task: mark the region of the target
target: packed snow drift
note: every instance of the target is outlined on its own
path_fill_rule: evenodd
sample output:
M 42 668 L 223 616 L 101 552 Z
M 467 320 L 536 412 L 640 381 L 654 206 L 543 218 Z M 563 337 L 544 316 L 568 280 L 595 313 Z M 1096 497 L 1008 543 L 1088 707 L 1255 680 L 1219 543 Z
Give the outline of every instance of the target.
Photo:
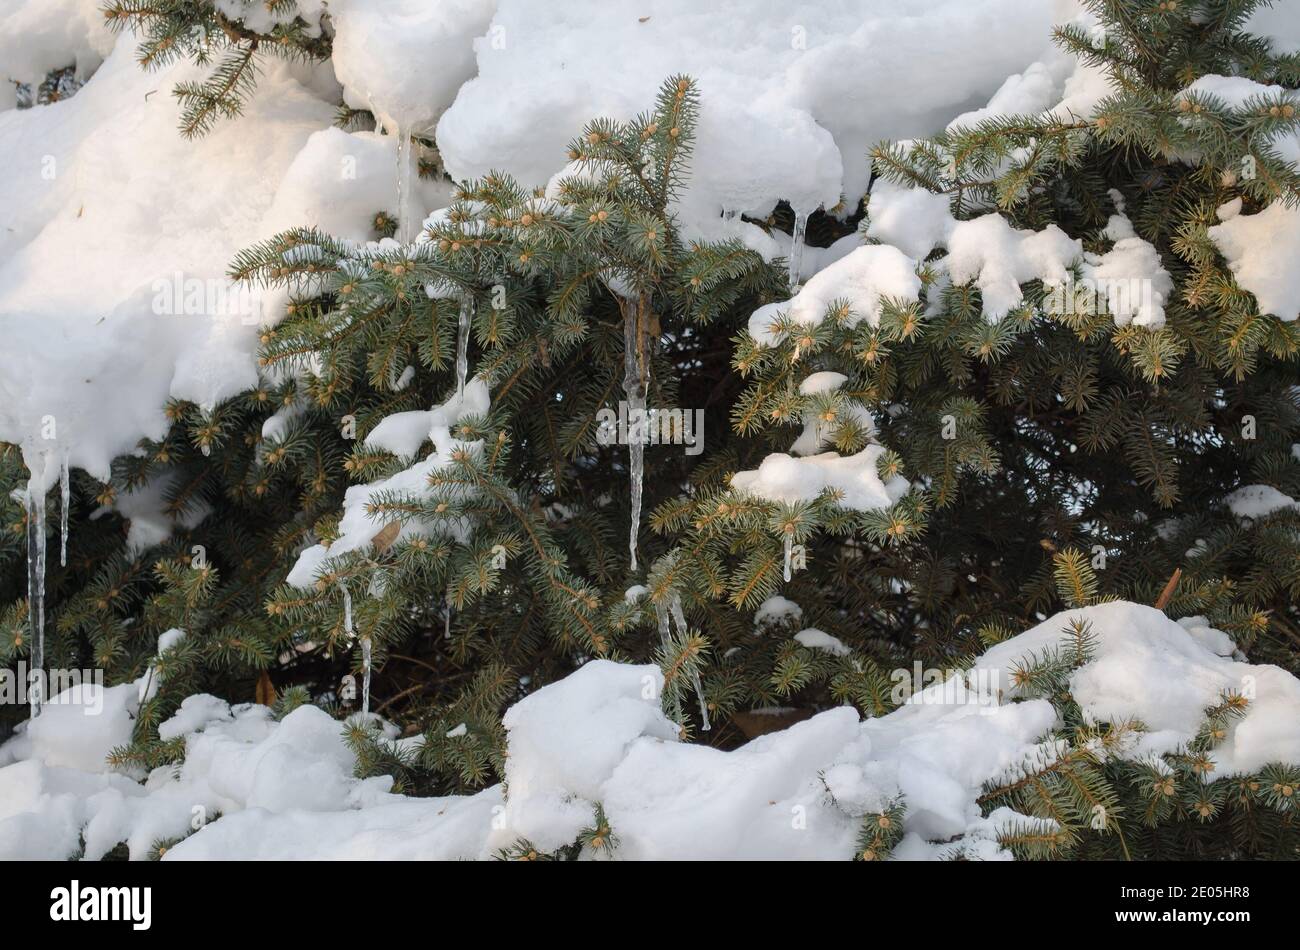
M 626 859 L 852 858 L 862 817 L 902 800 L 905 834 L 893 854 L 901 859 L 1008 859 L 997 834 L 1023 817 L 1003 807 L 984 816 L 979 801 L 983 788 L 1042 761 L 1060 724 L 1049 701 L 1020 698 L 1014 670 L 1057 646 L 1073 622 L 1086 622 L 1098 641 L 1093 658 L 1073 672 L 1068 684 L 1089 723 L 1143 723 L 1112 755 L 1149 764 L 1186 746 L 1202 726 L 1204 711 L 1228 692 L 1252 696 L 1247 711 L 1212 754 L 1215 777 L 1254 772 L 1272 762 L 1300 763 L 1300 681 L 1283 670 L 1234 660 L 1232 640 L 1195 617 L 1175 623 L 1153 608 L 1119 602 L 1061 613 L 985 652 L 969 670 L 923 688 L 890 714 L 863 720 L 852 707 L 835 708 L 728 752 L 680 741 L 677 727 L 660 710 L 661 670 L 596 659 L 518 702 L 503 719 L 509 734 L 505 782 L 472 796 L 420 799 L 390 793 L 391 779 L 353 779 L 354 758 L 342 736 L 343 725 L 312 705 L 299 707 L 277 722 L 267 707 L 196 694 L 159 728 L 163 739 L 184 738 L 185 763 L 131 776 L 108 769 L 103 756 L 128 740 L 143 680 L 57 701 L 0 750 L 0 858 L 101 857 L 122 842 L 134 859 L 149 856 L 157 843 L 185 839 L 165 850 L 164 860 L 277 859 L 486 859 L 523 841 L 543 853 L 573 844 L 602 807 L 615 847 L 583 852 Z M 809 650 L 834 648 L 819 631 L 801 631 L 798 640 Z M 388 743 L 417 743 L 388 728 Z M 772 610 L 791 614 L 789 602 Z

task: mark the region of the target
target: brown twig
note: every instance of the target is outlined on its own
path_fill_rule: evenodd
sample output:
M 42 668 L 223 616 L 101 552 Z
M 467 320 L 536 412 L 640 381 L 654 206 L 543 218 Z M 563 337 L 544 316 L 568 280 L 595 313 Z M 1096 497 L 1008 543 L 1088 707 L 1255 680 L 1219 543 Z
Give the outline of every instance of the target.
M 1172 598 L 1181 576 L 1181 568 L 1176 568 L 1160 594 L 1154 604 L 1155 608 L 1163 611 L 1168 605 Z

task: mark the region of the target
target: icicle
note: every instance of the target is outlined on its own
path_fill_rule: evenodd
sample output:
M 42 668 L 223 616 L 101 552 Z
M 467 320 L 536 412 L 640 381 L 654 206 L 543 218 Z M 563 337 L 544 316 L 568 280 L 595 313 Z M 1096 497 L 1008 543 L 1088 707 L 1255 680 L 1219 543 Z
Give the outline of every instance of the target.
M 468 293 L 461 298 L 458 328 L 456 365 L 457 389 L 457 400 L 463 400 L 468 370 L 468 346 L 475 305 L 474 296 Z
M 414 237 L 410 210 L 409 206 L 412 183 L 410 145 L 410 129 L 399 124 L 396 131 L 397 143 L 397 213 L 398 221 L 397 238 L 403 244 L 410 244 Z
M 368 715 L 370 710 L 371 664 L 372 642 L 369 636 L 361 638 L 363 669 L 363 694 L 362 713 Z
M 205 442 L 201 446 L 201 450 L 202 454 L 206 457 L 210 457 L 211 453 L 211 445 Z
M 784 581 L 789 582 L 792 577 L 793 532 L 784 532 Z
M 671 642 L 671 637 L 669 625 L 669 616 L 667 608 L 659 601 L 654 604 L 659 633 L 660 633 L 662 646 L 665 651 L 669 649 Z
M 60 567 L 66 567 L 70 498 L 70 475 L 68 458 L 66 452 L 61 461 L 60 480 L 61 508 L 60 513 Z
M 348 639 L 349 646 L 353 641 L 354 637 L 352 614 L 352 603 L 350 593 L 344 583 L 340 580 L 338 585 L 343 595 L 344 617 L 344 626 Z
M 641 330 L 639 312 L 631 312 L 625 319 L 625 365 L 624 386 L 628 407 L 628 441 L 631 497 L 631 513 L 629 535 L 629 547 L 632 571 L 638 571 L 637 548 L 643 491 L 646 401 L 649 385 L 649 351 L 651 343 L 647 334 Z
M 38 477 L 34 473 L 29 480 L 25 494 L 27 517 L 28 563 L 28 601 L 30 646 L 29 695 L 32 719 L 39 716 L 43 700 L 45 572 L 46 568 L 45 509 L 44 492 Z
M 363 695 L 362 712 L 368 714 L 371 676 L 371 638 L 367 636 L 361 638 L 363 670 Z M 349 646 L 356 640 L 353 624 L 352 601 L 350 593 L 345 583 L 341 579 L 338 584 L 343 596 L 344 618 L 344 627 L 347 637 Z
M 444 639 L 451 639 L 451 621 L 453 602 L 451 591 L 449 587 L 446 596 L 444 618 Z
M 661 602 L 656 601 L 654 605 L 659 633 L 660 633 L 662 649 L 666 658 L 671 652 L 671 637 L 668 608 Z M 683 717 L 678 694 L 674 691 L 670 713 L 671 718 L 679 723 Z
M 793 229 L 791 251 L 789 258 L 789 285 L 793 289 L 800 285 L 800 276 L 807 220 L 807 214 L 796 211 Z
M 692 669 L 691 674 L 694 689 L 696 693 L 702 724 L 702 731 L 708 732 L 712 729 L 709 717 L 702 684 L 698 671 Z M 688 635 L 688 628 L 681 601 L 680 596 L 674 594 L 670 604 L 672 615 L 681 636 L 684 640 Z

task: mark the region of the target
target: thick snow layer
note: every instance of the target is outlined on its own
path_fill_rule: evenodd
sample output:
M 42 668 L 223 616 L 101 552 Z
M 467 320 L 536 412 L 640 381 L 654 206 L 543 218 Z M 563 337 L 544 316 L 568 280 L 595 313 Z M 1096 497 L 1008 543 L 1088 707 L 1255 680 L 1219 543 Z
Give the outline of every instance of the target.
M 1240 286 L 1254 295 L 1261 313 L 1272 314 L 1287 322 L 1300 318 L 1300 279 L 1293 264 L 1300 252 L 1300 211 L 1277 201 L 1254 215 L 1240 215 L 1241 203 L 1238 199 L 1219 208 L 1220 224 L 1208 229 L 1209 235 L 1227 261 Z M 1275 104 L 1297 104 L 1296 92 L 1277 86 L 1262 85 L 1245 77 L 1204 76 L 1186 88 L 1185 93 L 1211 97 L 1229 108 L 1240 111 L 1252 100 Z M 1279 133 L 1268 144 L 1284 162 L 1300 163 L 1300 135 Z
M 0 99 L 0 109 L 14 106 L 10 81 L 36 86 L 44 80 L 48 72 L 75 64 L 77 77 L 84 78 L 94 71 L 113 48 L 115 40 L 103 16 L 101 0 L 6 0 L 0 7 L 0 85 L 7 87 L 0 95 L 12 97 L 7 103 Z
M 46 715 L 0 749 L 0 858 L 71 856 L 84 836 L 87 858 L 100 857 L 122 840 L 139 859 L 159 840 L 196 832 L 166 853 L 167 860 L 251 858 L 325 859 L 484 858 L 525 838 L 542 851 L 572 843 L 602 805 L 622 858 L 848 858 L 862 817 L 903 796 L 906 834 L 895 853 L 898 858 L 1009 857 L 996 844 L 997 832 L 1024 817 L 1004 808 L 983 817 L 977 800 L 983 787 L 1032 760 L 1058 723 L 1046 700 L 1018 700 L 1011 672 L 1017 664 L 1058 646 L 1071 620 L 1087 620 L 1097 640 L 1095 657 L 1070 676 L 1070 690 L 1090 722 L 1142 721 L 1147 729 L 1116 754 L 1138 762 L 1175 750 L 1195 736 L 1205 710 L 1228 689 L 1252 698 L 1246 712 L 1212 753 L 1215 777 L 1254 771 L 1271 762 L 1300 763 L 1300 681 L 1279 668 L 1234 661 L 1231 640 L 1196 617 L 1174 622 L 1152 608 L 1120 602 L 1064 612 L 986 652 L 966 676 L 991 687 L 980 692 L 951 680 L 924 688 L 891 714 L 863 721 L 851 707 L 834 708 L 730 752 L 678 741 L 678 727 L 660 712 L 660 669 L 597 660 L 526 698 L 508 711 L 507 783 L 468 797 L 415 799 L 392 795 L 388 778 L 356 780 L 341 724 L 314 707 L 301 707 L 276 723 L 265 707 L 193 695 L 159 731 L 167 737 L 185 736 L 185 764 L 153 771 L 143 783 L 106 769 L 102 754 L 129 736 L 137 689 L 113 686 L 97 723 L 71 725 L 76 706 Z M 796 637 L 804 646 L 841 652 L 840 642 L 809 628 Z M 793 605 L 769 603 L 769 613 L 788 613 Z
M 478 76 L 466 84 L 438 124 L 437 141 L 448 168 L 455 177 L 476 177 L 495 169 L 510 172 L 528 184 L 543 185 L 563 166 L 567 141 L 594 113 L 627 120 L 646 108 L 653 92 L 668 75 L 685 72 L 697 79 L 702 96 L 701 120 L 686 218 L 703 221 L 725 210 L 765 214 L 783 197 L 804 214 L 863 194 L 868 180 L 867 149 L 880 139 L 931 134 L 973 101 L 985 100 L 1009 75 L 1044 54 L 1056 13 L 1071 13 L 1073 4 L 1026 0 L 853 0 L 795 5 L 734 0 L 701 4 L 692 0 L 574 0 L 558 6 L 523 0 L 501 0 L 487 36 L 476 41 Z M 970 43 L 970 36 L 997 35 L 997 43 Z
M 462 84 L 473 77 L 475 69 L 475 38 L 484 35 L 497 3 L 493 0 L 366 0 L 329 0 L 328 7 L 335 30 L 332 52 L 333 68 L 351 107 L 371 110 L 391 135 L 403 129 L 408 133 L 427 133 L 455 97 Z
M 333 109 L 284 68 L 270 65 L 239 122 L 220 123 L 207 137 L 189 142 L 177 132 L 178 105 L 168 92 L 175 82 L 201 74 L 186 63 L 147 73 L 134 61 L 135 38 L 127 34 L 92 79 L 73 98 L 43 107 L 0 112 L 0 144 L 11 171 L 0 179 L 0 333 L 6 341 L 5 367 L 0 376 L 0 440 L 17 443 L 47 487 L 57 476 L 59 456 L 67 452 L 71 463 L 107 480 L 111 460 L 145 437 L 159 438 L 168 426 L 162 410 L 169 395 L 210 404 L 256 384 L 257 299 L 233 291 L 223 274 L 237 250 L 268 234 L 261 222 L 292 162 L 312 132 L 330 123 Z
M 313 132 L 291 163 L 261 225 L 267 234 L 299 227 L 314 227 L 337 238 L 365 242 L 373 238 L 373 215 L 379 211 L 397 212 L 395 177 L 397 138 L 369 132 L 347 133 L 335 127 Z M 450 186 L 421 179 L 416 186 L 420 202 L 427 211 L 450 203 Z
M 207 74 L 185 61 L 148 73 L 135 63 L 135 36 L 114 37 L 105 29 L 98 0 L 8 0 L 0 11 L 0 69 L 6 78 L 35 83 L 50 69 L 74 63 L 87 84 L 72 98 L 49 106 L 15 111 L 12 83 L 0 81 L 0 143 L 10 171 L 0 182 L 0 331 L 10 345 L 0 385 L 0 440 L 21 443 L 40 483 L 53 482 L 65 451 L 73 464 L 104 478 L 112 457 L 165 430 L 162 404 L 169 395 L 210 404 L 253 382 L 256 323 L 279 319 L 283 293 L 242 296 L 222 276 L 236 251 L 282 228 L 310 223 L 345 237 L 365 238 L 373 212 L 396 206 L 395 138 L 330 129 L 337 99 L 377 110 L 385 126 L 417 129 L 435 123 L 440 156 L 457 177 L 503 169 L 541 186 L 563 168 L 566 140 L 596 113 L 627 118 L 643 109 L 665 76 L 686 71 L 699 79 L 703 108 L 692 174 L 679 212 L 687 229 L 700 236 L 739 238 L 768 257 L 788 252 L 787 242 L 722 211 L 766 213 L 782 198 L 802 212 L 862 195 L 868 181 L 867 147 L 881 139 L 924 135 L 991 115 L 1045 110 L 1085 116 L 1106 89 L 1104 80 L 1051 46 L 1048 32 L 1055 21 L 1089 22 L 1072 0 L 820 0 L 799 5 L 733 0 L 705 5 L 682 0 L 575 0 L 558 8 L 525 0 L 298 0 L 297 11 L 314 31 L 327 11 L 335 34 L 333 62 L 312 70 L 267 59 L 256 91 L 241 115 L 194 142 L 178 136 L 174 84 Z M 1276 207 L 1216 228 L 1216 239 L 1262 308 L 1292 319 L 1300 308 L 1300 290 L 1286 265 L 1300 241 L 1297 213 Z M 946 207 L 914 192 L 892 222 L 874 197 L 872 226 L 909 258 L 949 244 Z M 294 15 L 252 0 L 218 0 L 222 11 L 264 31 Z M 805 250 L 799 281 L 856 254 L 857 237 L 849 236 L 831 248 Z M 1298 35 L 1285 11 L 1260 11 L 1255 25 L 1290 49 Z M 1000 282 L 992 316 L 1015 298 L 997 261 L 975 261 L 982 279 Z M 446 190 L 417 182 L 414 214 L 435 210 L 447 201 Z M 1239 100 L 1247 80 L 1212 77 L 1201 84 Z M 970 36 L 998 36 L 997 43 L 970 43 Z

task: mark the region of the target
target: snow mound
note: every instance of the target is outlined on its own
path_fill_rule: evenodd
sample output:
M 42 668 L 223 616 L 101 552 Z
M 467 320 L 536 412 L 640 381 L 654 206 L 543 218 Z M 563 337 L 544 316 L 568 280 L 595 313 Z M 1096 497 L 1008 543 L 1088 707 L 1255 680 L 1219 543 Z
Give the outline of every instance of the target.
M 92 79 L 73 98 L 37 108 L 0 112 L 0 145 L 15 172 L 0 179 L 0 332 L 7 341 L 5 368 L 0 377 L 0 440 L 20 444 L 40 489 L 57 478 L 60 457 L 106 481 L 113 458 L 133 448 L 140 437 L 161 438 L 168 426 L 163 409 L 169 395 L 209 405 L 256 385 L 257 326 L 263 315 L 257 298 L 231 286 L 223 275 L 238 250 L 269 234 L 261 222 L 296 156 L 314 131 L 330 124 L 333 109 L 283 66 L 270 64 L 239 121 L 219 124 L 207 137 L 191 142 L 177 133 L 178 104 L 167 92 L 178 81 L 197 78 L 203 72 L 184 61 L 156 72 L 142 71 L 134 60 L 135 36 L 124 35 Z
M 83 835 L 91 859 L 126 841 L 133 857 L 145 856 L 155 841 L 201 829 L 167 851 L 167 860 L 485 858 L 524 840 L 542 851 L 571 844 L 602 807 L 616 841 L 613 856 L 628 859 L 783 858 L 843 859 L 852 856 L 861 819 L 902 797 L 906 808 L 899 858 L 1010 857 L 996 842 L 997 833 L 1026 817 L 1003 807 L 985 816 L 978 801 L 984 785 L 1034 757 L 1058 723 L 1050 703 L 1021 697 L 1011 675 L 1016 665 L 1055 648 L 1071 622 L 1087 621 L 1097 641 L 1093 658 L 1070 675 L 1070 690 L 1089 722 L 1141 721 L 1146 729 L 1117 753 L 1137 762 L 1175 751 L 1196 736 L 1205 710 L 1229 690 L 1250 698 L 1248 709 L 1211 753 L 1214 778 L 1254 771 L 1271 762 L 1300 763 L 1300 681 L 1279 668 L 1234 661 L 1230 639 L 1197 617 L 1175 622 L 1150 607 L 1118 602 L 1064 612 L 987 651 L 966 675 L 997 687 L 980 693 L 939 682 L 917 692 L 893 713 L 863 721 L 851 707 L 834 708 L 729 752 L 678 741 L 678 727 L 661 712 L 662 673 L 655 667 L 595 661 L 524 699 L 508 712 L 507 792 L 499 785 L 472 796 L 416 800 L 391 794 L 388 778 L 356 780 L 341 724 L 314 707 L 301 707 L 276 723 L 265 706 L 232 706 L 210 696 L 191 696 L 162 728 L 168 736 L 184 736 L 188 755 L 182 767 L 156 769 L 143 784 L 108 770 L 98 757 L 107 741 L 129 736 L 135 689 L 115 686 L 95 730 L 74 732 L 52 718 L 0 748 L 0 814 L 0 857 L 73 855 Z M 810 628 L 797 638 L 806 646 L 840 652 L 833 640 Z M 769 605 L 771 612 L 790 613 L 789 603 Z
M 793 7 L 728 0 L 706 4 L 685 0 L 573 0 L 559 6 L 520 0 L 501 0 L 486 37 L 475 41 L 478 75 L 466 83 L 437 126 L 437 141 L 449 171 L 457 178 L 480 177 L 491 170 L 506 171 L 526 184 L 543 185 L 561 168 L 568 138 L 596 113 L 626 121 L 647 107 L 647 95 L 669 75 L 686 72 L 698 81 L 703 104 L 693 172 L 683 214 L 687 224 L 716 218 L 723 210 L 764 215 L 782 198 L 803 214 L 861 196 L 868 182 L 867 147 L 882 139 L 932 134 L 974 98 L 987 97 L 1011 73 L 1044 54 L 1057 6 L 1037 0 L 901 0 L 887 5 L 861 0 Z M 968 37 L 995 34 L 998 43 L 970 43 Z
M 102 0 L 7 0 L 0 12 L 0 85 L 6 87 L 0 95 L 14 95 L 10 82 L 38 86 L 50 71 L 74 64 L 77 78 L 83 80 L 99 66 L 112 49 L 116 39 L 108 28 L 102 12 Z M 8 102 L 0 101 L 0 109 L 13 107 L 12 97 Z

